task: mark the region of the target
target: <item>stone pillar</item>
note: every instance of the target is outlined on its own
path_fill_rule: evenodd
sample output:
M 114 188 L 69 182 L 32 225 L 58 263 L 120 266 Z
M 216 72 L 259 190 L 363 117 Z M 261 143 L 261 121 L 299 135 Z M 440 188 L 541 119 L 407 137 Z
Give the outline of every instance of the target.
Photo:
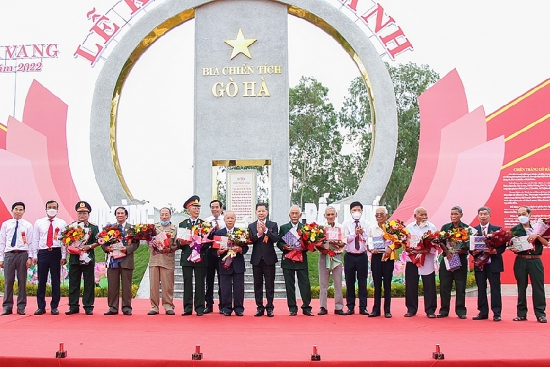
M 271 219 L 284 224 L 287 220 L 287 211 L 290 203 L 289 177 L 288 38 L 288 17 L 287 6 L 276 2 L 255 0 L 224 0 L 207 4 L 196 9 L 195 14 L 195 71 L 194 192 L 200 196 L 203 204 L 209 203 L 212 196 L 212 160 L 225 160 L 270 159 L 272 163 L 271 180 L 271 202 L 270 209 Z M 244 45 L 240 48 L 234 47 L 226 42 Z M 189 143 L 193 137 L 183 137 Z

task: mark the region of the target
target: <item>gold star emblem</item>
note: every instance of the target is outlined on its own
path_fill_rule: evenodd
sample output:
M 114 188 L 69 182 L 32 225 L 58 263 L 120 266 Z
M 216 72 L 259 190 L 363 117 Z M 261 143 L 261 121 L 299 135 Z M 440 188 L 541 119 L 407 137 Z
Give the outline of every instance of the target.
M 244 35 L 241 28 L 240 28 L 237 36 L 235 40 L 225 40 L 225 43 L 233 47 L 233 51 L 231 55 L 230 59 L 232 59 L 240 53 L 244 54 L 246 56 L 251 59 L 252 58 L 248 47 L 249 46 L 254 43 L 258 39 L 245 39 Z

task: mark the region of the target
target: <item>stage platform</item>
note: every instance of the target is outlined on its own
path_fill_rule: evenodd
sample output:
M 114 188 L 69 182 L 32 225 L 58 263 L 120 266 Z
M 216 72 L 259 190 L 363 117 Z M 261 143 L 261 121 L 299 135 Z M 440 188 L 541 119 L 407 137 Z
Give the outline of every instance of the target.
M 528 322 L 514 322 L 516 297 L 508 296 L 503 299 L 503 322 L 492 322 L 492 314 L 489 320 L 475 321 L 470 318 L 477 314 L 475 297 L 467 298 L 468 320 L 458 319 L 453 313 L 445 319 L 428 319 L 423 313 L 411 318 L 403 318 L 406 311 L 403 299 L 393 299 L 392 304 L 393 319 L 381 317 L 371 318 L 357 314 L 350 316 L 333 316 L 333 300 L 329 300 L 329 315 L 310 317 L 302 315 L 289 317 L 285 299 L 275 300 L 275 317 L 254 317 L 255 308 L 253 300 L 245 300 L 245 315 L 228 317 L 215 313 L 199 317 L 195 315 L 183 317 L 181 299 L 176 302 L 176 316 L 159 315 L 146 316 L 150 306 L 148 300 L 136 298 L 133 302 L 133 315 L 103 316 L 108 309 L 105 298 L 96 299 L 95 315 L 87 316 L 83 313 L 66 316 L 68 299 L 62 299 L 59 315 L 34 316 L 36 298 L 29 297 L 26 316 L 10 315 L 0 317 L 0 331 L 2 338 L 0 345 L 0 366 L 164 366 L 278 366 L 282 364 L 286 366 L 358 366 L 379 365 L 383 361 L 385 366 L 430 366 L 434 365 L 459 366 L 515 366 L 526 363 L 531 367 L 550 366 L 550 325 L 537 323 L 529 300 Z M 54 359 L 60 342 L 64 342 L 68 355 L 66 359 Z M 438 362 L 431 358 L 436 344 L 440 344 L 445 359 Z M 203 361 L 192 361 L 190 357 L 198 344 L 203 355 Z M 317 347 L 322 361 L 313 363 L 310 359 L 314 343 Z M 314 314 L 318 311 L 318 300 L 312 300 Z M 373 301 L 368 299 L 369 311 Z

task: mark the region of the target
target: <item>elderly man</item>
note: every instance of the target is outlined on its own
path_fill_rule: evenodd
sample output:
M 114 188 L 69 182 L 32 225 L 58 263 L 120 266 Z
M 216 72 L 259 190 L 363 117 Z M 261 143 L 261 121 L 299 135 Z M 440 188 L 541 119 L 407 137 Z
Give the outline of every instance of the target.
M 460 257 L 461 267 L 453 271 L 448 271 L 442 256 L 440 263 L 439 275 L 440 277 L 440 292 L 441 306 L 437 318 L 443 318 L 449 315 L 451 295 L 453 281 L 455 284 L 456 291 L 455 312 L 460 319 L 466 319 L 466 310 L 465 299 L 466 283 L 468 267 L 468 248 L 464 247 L 456 252 Z M 461 206 L 455 206 L 451 208 L 450 216 L 451 222 L 442 226 L 441 231 L 449 232 L 454 228 L 459 228 L 468 229 L 469 227 L 466 223 L 460 222 L 463 215 Z M 451 259 L 452 254 L 446 244 L 440 244 L 447 259 Z
M 369 235 L 369 240 L 374 245 L 368 249 L 372 251 L 371 262 L 371 268 L 374 286 L 374 304 L 372 312 L 368 317 L 375 317 L 380 316 L 381 308 L 381 291 L 382 283 L 384 286 L 384 315 L 387 319 L 392 317 L 391 310 L 391 285 L 393 276 L 394 262 L 394 256 L 391 255 L 395 250 L 401 247 L 401 243 L 391 243 L 386 246 L 385 250 L 376 249 L 374 243 L 378 241 L 382 243 L 387 242 L 384 237 L 386 230 L 385 226 L 388 219 L 388 210 L 384 207 L 378 207 L 375 212 L 377 225 L 370 228 Z
M 533 249 L 519 252 L 516 252 L 516 258 L 514 264 L 514 273 L 517 283 L 518 294 L 517 311 L 517 317 L 512 321 L 527 321 L 527 311 L 528 313 L 526 291 L 529 277 L 531 281 L 532 291 L 532 298 L 535 315 L 539 323 L 548 323 L 545 312 L 546 302 L 544 284 L 544 267 L 541 259 L 543 247 L 549 245 L 548 241 L 540 235 L 533 234 L 533 230 L 530 223 L 531 213 L 531 209 L 526 206 L 520 206 L 517 211 L 518 219 L 520 223 L 511 229 L 512 233 L 517 236 L 528 236 L 526 240 L 533 245 Z
M 311 291 L 308 270 L 307 253 L 307 249 L 302 249 L 303 261 L 293 261 L 285 256 L 294 249 L 284 241 L 283 237 L 293 229 L 297 231 L 303 226 L 300 220 L 302 214 L 299 206 L 293 205 L 289 211 L 290 222 L 282 225 L 279 232 L 279 240 L 276 245 L 282 252 L 281 267 L 284 275 L 287 298 L 287 302 L 290 316 L 296 316 L 298 309 L 296 301 L 295 288 L 295 278 L 298 277 L 298 284 L 302 300 L 302 314 L 309 316 L 315 316 L 311 311 L 312 307 L 310 306 L 311 298 Z
M 320 309 L 317 315 L 324 315 L 328 314 L 327 298 L 327 294 L 329 283 L 329 278 L 331 273 L 334 287 L 334 291 L 335 307 L 334 314 L 339 315 L 345 315 L 343 308 L 342 279 L 342 254 L 345 244 L 342 239 L 344 238 L 344 229 L 342 225 L 336 222 L 337 212 L 334 207 L 328 206 L 325 210 L 324 216 L 327 221 L 326 228 L 337 228 L 341 236 L 341 240 L 326 240 L 324 247 L 320 246 L 316 248 L 320 252 L 318 266 L 320 289 L 319 300 L 320 298 Z M 333 254 L 332 258 L 330 255 L 331 251 Z
M 363 206 L 360 202 L 356 201 L 350 204 L 351 219 L 343 223 L 346 237 L 346 242 L 344 260 L 344 270 L 346 282 L 346 298 L 347 310 L 346 315 L 353 315 L 355 306 L 355 284 L 357 279 L 359 298 L 359 313 L 362 315 L 368 315 L 367 306 L 367 275 L 368 261 L 366 240 L 367 240 L 369 228 L 369 223 L 362 218 L 363 210 Z
M 437 307 L 437 300 L 435 276 L 435 258 L 438 250 L 434 247 L 428 250 L 415 251 L 408 247 L 404 250 L 411 254 L 424 254 L 424 264 L 414 264 L 408 256 L 406 260 L 405 277 L 405 302 L 407 309 L 407 313 L 403 316 L 410 317 L 416 315 L 418 308 L 418 285 L 419 277 L 422 277 L 424 300 L 424 307 L 428 318 L 436 318 L 435 312 Z M 419 207 L 414 210 L 414 217 L 415 221 L 407 225 L 407 229 L 412 237 L 419 239 L 428 231 L 436 232 L 436 225 L 428 221 L 428 215 L 426 209 L 422 207 Z
M 493 312 L 493 320 L 497 322 L 501 321 L 501 310 L 502 306 L 500 273 L 504 271 L 502 255 L 507 246 L 501 246 L 495 249 L 488 249 L 484 251 L 490 253 L 489 259 L 482 269 L 474 265 L 476 283 L 478 288 L 478 306 L 479 314 L 473 317 L 473 320 L 479 320 L 488 319 L 489 309 L 487 295 L 487 280 L 490 284 L 491 298 L 491 309 Z M 489 223 L 491 215 L 491 209 L 485 206 L 478 209 L 478 217 L 480 224 L 474 228 L 476 229 L 478 234 L 485 236 L 490 233 L 498 231 L 502 228 Z M 473 251 L 474 259 L 482 256 L 483 251 Z
M 162 287 L 162 305 L 165 310 L 166 315 L 175 315 L 174 309 L 175 307 L 173 301 L 175 277 L 174 278 L 175 264 L 175 252 L 178 248 L 176 243 L 177 229 L 176 225 L 171 222 L 171 209 L 164 207 L 160 209 L 160 221 L 154 225 L 157 232 L 157 236 L 163 233 L 165 234 L 169 245 L 161 250 L 157 239 L 153 239 L 153 245 L 150 252 L 149 264 L 150 298 L 151 308 L 147 315 L 157 315 L 159 312 L 159 291 L 161 285 Z
M 32 224 L 22 218 L 25 211 L 25 204 L 22 202 L 15 202 L 12 206 L 12 214 L 13 218 L 2 223 L 0 231 L 0 268 L 4 268 L 4 278 L 5 282 L 3 302 L 3 310 L 2 315 L 8 315 L 13 313 L 13 290 L 16 273 L 18 282 L 17 315 L 25 315 L 25 310 L 27 302 L 26 291 L 27 269 L 32 265 L 32 252 L 29 247 L 33 237 L 33 228 Z

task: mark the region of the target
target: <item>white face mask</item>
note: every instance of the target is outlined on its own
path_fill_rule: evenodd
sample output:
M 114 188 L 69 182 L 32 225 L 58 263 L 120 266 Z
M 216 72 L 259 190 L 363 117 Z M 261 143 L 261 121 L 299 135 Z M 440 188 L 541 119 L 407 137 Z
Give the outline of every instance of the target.
M 518 219 L 521 224 L 527 224 L 529 221 L 529 217 L 527 216 L 519 216 Z
M 47 209 L 46 212 L 49 217 L 55 217 L 57 215 L 58 211 L 59 210 L 53 209 Z
M 359 220 L 361 218 L 362 214 L 361 212 L 353 212 L 351 215 L 354 220 Z

